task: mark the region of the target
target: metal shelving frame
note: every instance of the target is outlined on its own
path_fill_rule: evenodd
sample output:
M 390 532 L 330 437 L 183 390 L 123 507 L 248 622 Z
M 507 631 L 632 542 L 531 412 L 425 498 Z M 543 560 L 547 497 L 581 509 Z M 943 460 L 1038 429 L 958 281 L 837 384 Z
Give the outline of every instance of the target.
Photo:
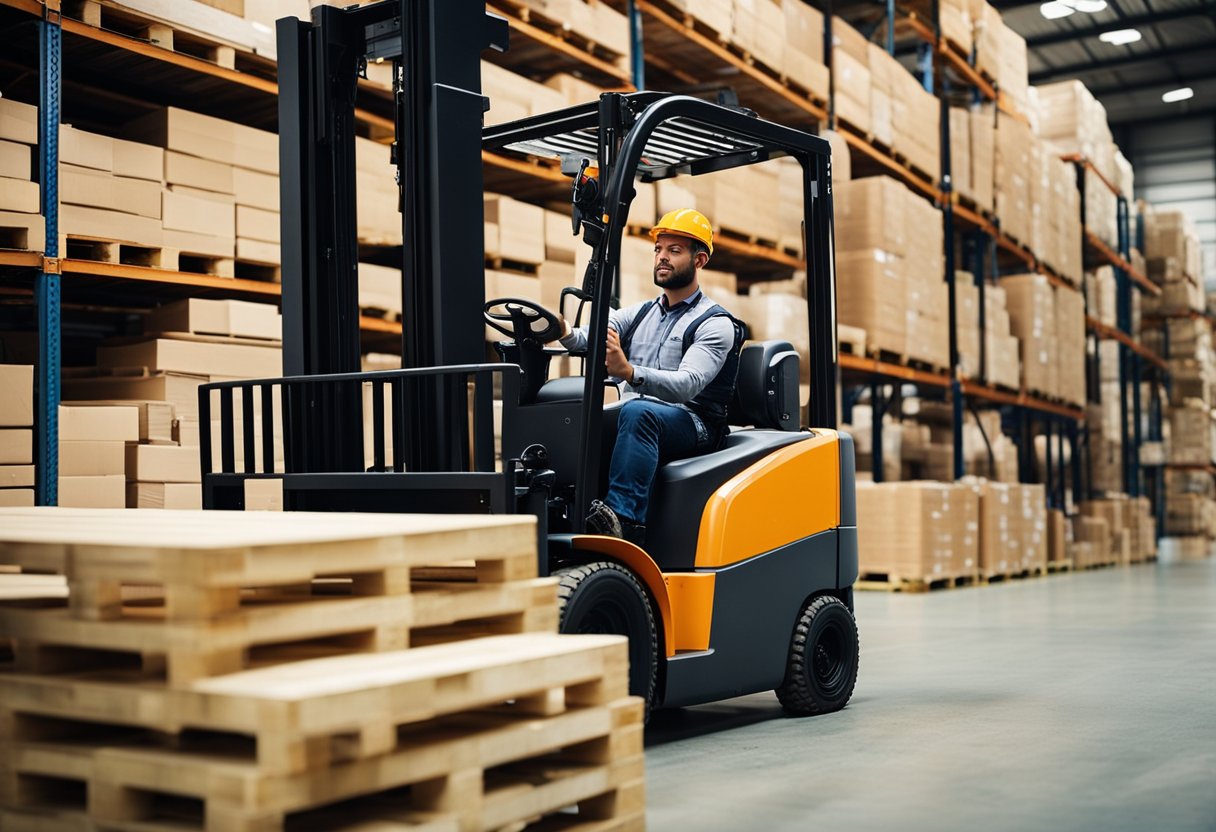
M 1015 393 L 989 386 L 982 377 L 986 339 L 983 332 L 983 293 L 989 272 L 994 279 L 999 273 L 998 252 L 1019 259 L 1028 270 L 1045 274 L 1055 286 L 1065 283 L 1045 265 L 1001 231 L 998 224 L 958 203 L 951 184 L 948 103 L 951 72 L 973 91 L 974 99 L 992 101 L 1000 114 L 1020 117 L 997 88 L 981 76 L 971 61 L 964 60 L 942 40 L 936 1 L 931 23 L 907 13 L 906 21 L 923 41 L 920 59 L 924 84 L 941 99 L 942 181 L 933 183 L 836 121 L 832 86 L 824 103 L 794 93 L 775 78 L 690 27 L 683 34 L 714 60 L 737 71 L 755 90 L 797 113 L 807 123 L 837 128 L 852 152 L 941 206 L 946 237 L 946 281 L 949 287 L 950 372 L 931 372 L 847 354 L 840 356 L 840 370 L 880 397 L 885 385 L 911 383 L 953 402 L 955 476 L 963 475 L 962 427 L 965 411 L 980 403 L 1006 408 L 1026 424 L 1038 419 L 1048 427 L 1050 460 L 1061 460 L 1058 473 L 1049 463 L 1048 498 L 1052 505 L 1063 505 L 1063 440 L 1072 446 L 1072 482 L 1080 500 L 1078 438 L 1084 411 L 1022 392 Z M 57 487 L 57 409 L 59 398 L 60 274 L 101 277 L 223 291 L 229 296 L 276 296 L 278 285 L 143 268 L 61 260 L 58 255 L 57 150 L 64 29 L 174 68 L 204 74 L 215 83 L 232 85 L 269 98 L 277 95 L 277 85 L 267 78 L 214 65 L 60 17 L 57 0 L 0 0 L 0 4 L 39 16 L 40 41 L 40 167 L 47 233 L 44 255 L 0 251 L 0 264 L 38 268 L 34 296 L 38 312 L 39 345 L 37 451 L 39 504 L 55 504 Z M 966 234 L 966 248 L 980 293 L 981 377 L 965 378 L 958 371 L 953 241 L 957 229 Z M 594 74 L 631 80 L 635 89 L 646 87 L 645 27 L 649 24 L 679 30 L 683 24 L 653 0 L 618 0 L 629 20 L 631 52 L 627 77 L 565 43 L 562 52 Z M 541 196 L 566 190 L 566 178 L 557 170 L 488 153 L 483 156 L 489 178 L 524 184 Z M 763 245 L 723 237 L 720 246 L 729 257 L 774 268 L 801 268 L 802 260 Z M 1132 341 L 1124 324 L 1113 331 L 1089 320 L 1090 332 L 1120 341 L 1129 376 L 1165 363 Z M 1155 288 L 1129 267 L 1126 233 L 1117 252 L 1086 234 L 1086 245 L 1123 270 L 1124 282 Z M 391 101 L 385 100 L 383 111 L 360 109 L 357 117 L 373 137 L 391 128 Z M 831 73 L 832 0 L 816 4 L 824 14 L 825 61 Z M 401 324 L 364 317 L 364 331 L 399 334 Z M 546 44 L 551 36 L 531 26 L 521 34 Z M 882 0 L 889 21 L 898 13 L 896 0 Z M 881 418 L 874 420 L 874 449 L 881 449 Z M 895 25 L 889 26 L 885 45 L 893 52 Z M 509 0 L 494 0 L 496 10 L 510 13 Z M 1138 451 L 1138 419 L 1128 429 Z M 1150 437 L 1160 433 L 1159 404 L 1157 421 L 1149 426 Z M 1121 215 L 1126 229 L 1126 200 Z M 1131 403 L 1138 404 L 1138 386 Z

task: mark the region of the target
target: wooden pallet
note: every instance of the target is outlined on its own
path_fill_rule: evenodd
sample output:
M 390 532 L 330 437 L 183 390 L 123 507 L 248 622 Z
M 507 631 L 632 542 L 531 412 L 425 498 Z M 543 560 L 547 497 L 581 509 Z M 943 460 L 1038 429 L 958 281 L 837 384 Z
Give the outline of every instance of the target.
M 1049 561 L 1047 565 L 1047 569 L 1049 573 L 1055 573 L 1073 571 L 1074 567 L 1074 562 L 1072 558 L 1068 558 L 1056 561 Z
M 892 573 L 872 573 L 862 573 L 859 579 L 854 585 L 855 589 L 866 591 L 881 591 L 915 593 L 920 593 L 944 589 L 952 589 L 975 585 L 978 577 L 972 573 L 956 576 L 925 578 L 913 578 L 896 575 Z
M 300 813 L 374 795 L 329 814 L 347 830 L 354 810 L 390 811 L 399 822 L 423 819 L 463 830 L 497 829 L 578 804 L 580 821 L 618 820 L 641 813 L 642 701 L 627 695 L 627 644 L 622 637 L 530 634 L 378 655 L 351 655 L 207 680 L 185 692 L 75 677 L 17 676 L 0 680 L 7 767 L 0 782 L 0 802 L 19 813 L 64 812 L 64 780 L 76 797 L 66 822 L 77 822 L 82 811 L 100 829 L 170 829 L 164 814 L 185 813 L 171 828 L 217 830 L 319 828 Z
M 65 576 L 69 589 L 67 607 L 47 609 L 0 606 L 0 634 L 15 639 L 18 667 L 46 672 L 86 660 L 121 665 L 133 656 L 145 671 L 160 675 L 172 686 L 265 663 L 351 650 L 389 650 L 492 633 L 556 630 L 556 593 L 552 579 L 536 579 L 535 528 L 530 518 L 477 516 L 293 514 L 289 516 L 230 512 L 148 512 L 45 508 L 0 510 L 0 561 Z M 103 656 L 82 656 L 80 650 L 107 651 Z
M 254 260 L 187 251 L 161 246 L 153 246 L 127 241 L 71 234 L 65 234 L 60 237 L 60 250 L 68 259 L 107 264 L 137 266 L 162 270 L 219 277 L 231 277 L 277 283 L 281 281 L 281 266 Z
M 840 350 L 845 353 L 861 356 L 866 355 L 866 329 L 841 324 L 837 324 L 837 336 Z
M 227 69 L 236 69 L 236 48 L 232 45 L 201 36 L 178 25 L 130 9 L 120 8 L 94 0 L 67 0 L 64 4 L 64 14 L 89 25 L 128 36 L 174 52 L 205 60 Z

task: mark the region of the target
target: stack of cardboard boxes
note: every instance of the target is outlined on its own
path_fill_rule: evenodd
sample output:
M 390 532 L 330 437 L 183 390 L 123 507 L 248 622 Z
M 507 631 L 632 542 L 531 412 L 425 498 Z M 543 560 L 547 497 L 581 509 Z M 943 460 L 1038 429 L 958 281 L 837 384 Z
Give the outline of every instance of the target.
M 281 322 L 276 306 L 244 302 L 191 299 L 161 307 L 149 315 L 144 328 L 150 337 L 112 342 L 97 349 L 97 368 L 78 371 L 64 378 L 64 396 L 75 405 L 65 409 L 78 422 L 87 418 L 91 423 L 81 430 L 67 433 L 61 416 L 61 443 L 66 440 L 127 442 L 113 461 L 117 470 L 107 476 L 116 477 L 117 506 L 140 507 L 193 508 L 201 507 L 198 386 L 210 381 L 281 376 Z M 219 407 L 212 403 L 213 466 L 219 464 Z M 105 420 L 124 419 L 122 431 L 107 428 L 103 437 L 92 424 Z M 282 459 L 281 436 L 277 436 L 276 457 Z M 260 417 L 260 397 L 254 400 L 256 414 Z M 239 447 L 243 436 L 235 437 Z
M 860 483 L 857 489 L 859 563 L 861 575 L 882 575 L 892 582 L 931 582 L 945 579 L 974 578 L 978 569 L 981 536 L 980 501 L 976 491 L 967 485 L 920 481 L 876 484 Z
M 983 0 L 970 0 L 970 15 L 972 19 L 976 68 L 983 74 L 995 82 L 997 86 L 1019 112 L 1026 112 L 1029 102 L 1027 49 L 1025 40 L 1004 23 L 999 11 Z
M 34 420 L 33 397 L 33 367 L 29 365 L 5 365 L 0 365 L 0 389 L 4 393 L 0 400 L 0 506 L 34 506 L 35 475 L 33 429 Z
M 872 348 L 944 368 L 949 364 L 946 319 L 947 302 L 943 258 L 943 241 L 940 214 L 933 206 L 890 177 L 873 177 L 841 183 L 836 189 L 836 217 L 838 309 L 840 323 L 865 329 Z
M 1146 497 L 1130 498 L 1121 494 L 1102 499 L 1092 500 L 1081 503 L 1079 520 L 1088 527 L 1084 532 L 1085 538 L 1093 544 L 1093 551 L 1086 551 L 1076 566 L 1080 567 L 1106 564 L 1125 565 L 1142 562 L 1156 554 L 1156 534 L 1149 501 Z
M 1150 274 L 1160 283 L 1171 283 L 1183 278 L 1194 284 L 1202 285 L 1202 255 L 1201 246 L 1194 224 L 1188 215 L 1180 211 L 1150 212 L 1145 214 L 1146 249 L 1145 253 Z M 1201 304 L 1196 311 L 1203 309 Z
M 38 130 L 38 108 L 0 97 L 0 247 L 41 251 L 44 247 L 44 224 L 40 214 L 40 187 L 34 180 L 34 168 Z
M 1027 390 L 1079 406 L 1084 403 L 1085 377 L 1084 349 L 1085 343 L 1084 299 L 1080 292 L 1066 287 L 1053 287 L 1043 275 L 1018 275 L 1001 279 L 1006 293 L 1012 328 L 1019 341 L 1022 367 L 1022 383 Z
M 136 407 L 78 404 L 59 407 L 59 456 L 58 505 L 67 507 L 126 508 L 126 444 L 139 442 L 139 415 Z
M 1050 151 L 1056 155 L 1073 154 L 1082 156 L 1092 162 L 1101 176 L 1114 185 L 1119 178 L 1115 161 L 1116 149 L 1103 106 L 1080 81 L 1065 81 L 1037 87 L 1039 135 L 1047 141 Z M 1117 197 L 1099 177 L 1090 172 L 1085 176 L 1085 227 L 1113 246 L 1117 241 Z M 1129 198 L 1132 193 L 1124 191 Z
M 236 258 L 239 240 L 246 241 L 244 252 L 260 262 L 276 265 L 279 261 L 278 250 L 279 230 L 277 202 L 260 193 L 274 177 L 276 197 L 279 166 L 278 139 L 274 133 L 172 107 L 159 109 L 127 125 L 128 136 L 165 149 L 162 202 L 164 246 L 197 255 Z M 237 169 L 262 176 L 236 174 Z M 238 201 L 236 190 L 240 182 L 242 194 Z M 274 205 L 275 211 L 259 206 Z
M 1019 389 L 1021 376 L 1018 338 L 1011 333 L 1011 318 L 1007 308 L 1006 291 L 1003 285 L 985 284 L 984 291 L 986 349 L 983 378 L 990 384 L 1012 389 Z M 961 371 L 967 378 L 980 378 L 979 288 L 969 272 L 960 272 L 956 274 L 955 291 L 957 335 Z
M 863 135 L 873 132 L 873 109 L 871 100 L 873 83 L 870 68 L 870 50 L 866 38 L 842 20 L 835 17 L 832 21 L 832 38 L 833 42 L 831 82 L 833 87 L 836 117 Z M 890 129 L 890 124 L 880 126 L 885 130 Z
M 1044 489 L 1038 485 L 1017 485 L 971 478 L 955 484 L 919 482 L 864 484 L 858 486 L 859 552 L 862 573 L 883 573 L 905 580 L 930 581 L 949 577 L 980 576 L 985 578 L 1046 572 L 1048 557 L 1048 525 Z

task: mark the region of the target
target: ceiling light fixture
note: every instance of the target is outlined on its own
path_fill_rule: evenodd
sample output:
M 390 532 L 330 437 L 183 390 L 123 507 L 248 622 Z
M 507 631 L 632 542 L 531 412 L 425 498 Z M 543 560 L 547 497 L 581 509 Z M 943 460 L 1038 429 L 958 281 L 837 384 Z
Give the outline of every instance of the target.
M 1050 0 L 1050 2 L 1041 3 L 1040 12 L 1043 17 L 1049 20 L 1059 19 L 1073 14 L 1075 9 L 1059 0 Z
M 1077 11 L 1088 14 L 1096 14 L 1106 9 L 1108 5 L 1106 0 L 1059 0 Z
M 1115 45 L 1124 45 L 1136 42 L 1141 40 L 1142 34 L 1136 29 L 1121 29 L 1103 33 L 1098 37 L 1101 41 Z
M 1191 98 L 1195 95 L 1193 89 L 1189 87 L 1183 87 L 1166 92 L 1162 96 L 1163 102 L 1172 103 L 1186 100 Z

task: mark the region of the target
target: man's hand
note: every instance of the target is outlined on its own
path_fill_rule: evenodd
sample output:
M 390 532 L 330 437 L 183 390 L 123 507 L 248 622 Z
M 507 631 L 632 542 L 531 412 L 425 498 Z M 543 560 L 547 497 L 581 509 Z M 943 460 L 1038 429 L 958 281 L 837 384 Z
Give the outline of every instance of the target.
M 621 348 L 620 337 L 616 330 L 610 327 L 607 332 L 606 367 L 609 375 L 623 379 L 628 382 L 632 382 L 634 370 Z
M 561 333 L 558 339 L 559 340 L 569 337 L 572 331 L 568 322 L 563 316 L 559 316 L 561 327 Z

